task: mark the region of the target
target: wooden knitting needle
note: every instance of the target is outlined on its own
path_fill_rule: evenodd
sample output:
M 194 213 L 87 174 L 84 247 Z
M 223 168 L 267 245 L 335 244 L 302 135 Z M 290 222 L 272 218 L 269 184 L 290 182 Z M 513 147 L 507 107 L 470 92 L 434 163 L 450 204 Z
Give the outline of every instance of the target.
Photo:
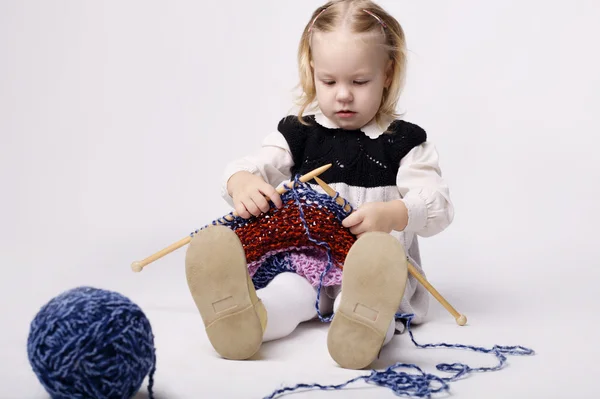
M 455 319 L 458 325 L 463 326 L 466 324 L 467 320 L 466 316 L 456 311 L 445 299 L 418 271 L 409 261 L 408 263 L 408 272 L 412 275 L 438 300 Z M 314 179 L 319 185 L 329 196 L 334 197 L 337 195 L 336 191 L 321 179 L 315 176 Z M 339 205 L 344 206 L 344 199 L 339 196 L 335 199 Z M 346 206 L 345 210 L 348 211 L 350 207 Z
M 467 323 L 467 319 L 465 315 L 458 312 L 448 303 L 445 299 L 417 270 L 409 261 L 408 264 L 408 269 L 411 274 L 437 299 L 455 319 L 458 325 L 463 326 Z
M 149 264 L 182 247 L 190 242 L 192 238 L 191 236 L 187 236 L 156 253 L 140 261 L 136 261 L 131 264 L 131 269 L 135 272 L 140 272 Z M 300 177 L 300 182 L 307 182 L 321 174 L 330 168 L 333 164 L 327 164 L 315 169 Z M 286 184 L 277 188 L 276 191 L 280 194 L 285 193 L 288 189 Z M 228 214 L 217 220 L 217 224 L 223 224 L 222 219 L 231 220 L 231 216 L 229 219 Z M 238 216 L 237 212 L 233 212 L 234 217 Z
M 339 195 L 336 197 L 337 194 L 337 192 L 320 178 L 315 176 L 314 179 L 329 196 L 334 197 L 335 197 L 336 201 L 340 206 L 344 206 L 344 209 L 347 213 L 350 209 L 350 205 L 340 196 Z

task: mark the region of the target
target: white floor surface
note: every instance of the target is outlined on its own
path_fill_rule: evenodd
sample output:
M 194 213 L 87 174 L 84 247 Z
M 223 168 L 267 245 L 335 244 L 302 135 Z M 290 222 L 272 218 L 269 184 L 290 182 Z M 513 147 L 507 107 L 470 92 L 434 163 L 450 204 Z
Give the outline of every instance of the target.
M 583 279 L 576 291 L 584 294 L 578 296 L 559 290 L 561 280 L 545 278 L 542 291 L 527 277 L 513 282 L 509 291 L 502 291 L 502 282 L 476 283 L 485 276 L 477 274 L 457 280 L 440 273 L 440 278 L 429 277 L 433 284 L 458 310 L 468 315 L 469 323 L 465 328 L 457 326 L 451 316 L 436 302 L 432 301 L 429 322 L 413 329 L 417 343 L 448 342 L 483 346 L 502 345 L 521 345 L 535 349 L 536 355 L 526 357 L 509 357 L 507 367 L 497 372 L 477 374 L 451 384 L 450 396 L 463 399 L 482 398 L 594 398 L 596 394 L 593 372 L 597 370 L 598 346 L 593 343 L 597 332 L 594 318 L 587 309 L 581 308 L 581 300 L 597 303 L 591 296 L 596 283 L 591 279 Z M 326 348 L 326 326 L 316 321 L 301 325 L 289 338 L 265 344 L 258 355 L 250 361 L 229 361 L 220 359 L 212 349 L 203 332 L 200 319 L 187 295 L 182 267 L 178 267 L 183 255 L 182 250 L 170 259 L 151 265 L 140 274 L 134 274 L 125 268 L 112 279 L 96 286 L 118 290 L 140 304 L 151 321 L 156 338 L 158 362 L 155 390 L 157 399 L 218 398 L 263 398 L 276 389 L 301 383 L 338 384 L 369 371 L 352 371 L 339 368 L 329 357 Z M 18 289 L 0 291 L 4 305 L 2 316 L 2 329 L 0 373 L 1 399 L 43 399 L 48 398 L 29 367 L 25 348 L 29 323 L 40 305 L 61 290 L 90 281 L 103 281 L 93 274 L 85 277 L 81 274 L 77 277 L 64 277 L 59 284 L 45 284 L 49 279 L 40 278 L 32 282 L 29 293 Z M 473 367 L 495 364 L 492 355 L 477 354 L 456 350 L 415 348 L 407 334 L 397 335 L 374 366 L 384 368 L 396 362 L 415 363 L 427 371 L 445 375 L 433 369 L 435 363 L 465 361 Z M 358 382 L 340 391 L 302 391 L 282 396 L 297 398 L 395 398 L 391 390 Z M 179 273 L 182 278 L 160 285 L 166 275 L 175 276 Z M 136 398 L 147 398 L 146 383 Z M 445 394 L 436 397 L 449 397 Z

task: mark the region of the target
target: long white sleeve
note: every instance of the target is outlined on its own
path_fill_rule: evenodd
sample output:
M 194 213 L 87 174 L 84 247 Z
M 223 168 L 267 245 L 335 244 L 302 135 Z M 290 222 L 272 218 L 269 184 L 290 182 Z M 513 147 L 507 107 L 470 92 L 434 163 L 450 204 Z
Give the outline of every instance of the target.
M 247 171 L 261 177 L 268 183 L 275 187 L 291 178 L 291 167 L 294 165 L 292 156 L 288 145 L 284 137 L 278 132 L 272 132 L 262 141 L 261 146 L 257 151 L 247 156 L 227 164 L 224 171 L 221 192 L 222 198 L 233 207 L 233 201 L 231 196 L 227 189 L 227 183 L 230 177 L 237 172 L 242 171 Z
M 397 175 L 397 186 L 408 210 L 408 224 L 404 230 L 427 238 L 439 233 L 448 227 L 454 218 L 454 208 L 450 198 L 448 186 L 442 177 L 439 162 L 438 152 L 433 144 L 428 141 L 414 148 L 402 159 Z

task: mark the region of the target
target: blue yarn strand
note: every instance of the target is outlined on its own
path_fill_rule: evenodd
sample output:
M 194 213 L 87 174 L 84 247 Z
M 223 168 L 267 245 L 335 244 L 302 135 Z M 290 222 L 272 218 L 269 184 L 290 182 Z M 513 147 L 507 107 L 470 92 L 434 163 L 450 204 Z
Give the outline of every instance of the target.
M 429 398 L 432 394 L 448 390 L 449 386 L 443 379 L 434 375 L 425 373 L 418 366 L 409 364 L 398 363 L 382 371 L 378 371 L 374 370 L 368 375 L 356 377 L 340 384 L 334 385 L 308 384 L 304 383 L 289 387 L 282 388 L 275 391 L 263 399 L 272 399 L 285 393 L 305 389 L 310 390 L 316 388 L 320 390 L 341 390 L 351 384 L 362 380 L 366 383 L 389 388 L 398 396 Z M 403 367 L 415 370 L 420 374 L 411 374 L 403 372 L 397 372 L 395 369 Z M 431 387 L 432 382 L 438 383 L 439 387 Z
M 287 392 L 291 392 L 301 389 L 340 390 L 351 384 L 362 380 L 367 383 L 390 389 L 398 396 L 429 398 L 433 395 L 441 392 L 450 390 L 450 383 L 465 377 L 469 374 L 476 372 L 489 372 L 499 370 L 505 366 L 507 361 L 506 355 L 525 356 L 536 354 L 533 350 L 522 346 L 507 346 L 495 345 L 491 348 L 486 348 L 468 345 L 443 343 L 433 344 L 420 344 L 416 342 L 410 325 L 415 314 L 399 314 L 395 316 L 397 320 L 404 320 L 412 342 L 420 349 L 444 347 L 442 348 L 464 349 L 476 352 L 494 355 L 498 361 L 497 365 L 490 367 L 481 367 L 473 368 L 463 363 L 443 363 L 436 365 L 436 369 L 440 371 L 454 374 L 448 377 L 440 377 L 433 374 L 424 372 L 421 368 L 414 364 L 396 363 L 382 371 L 372 370 L 370 374 L 356 377 L 340 384 L 334 385 L 327 385 L 302 383 L 291 387 L 287 387 L 276 390 L 264 399 L 272 399 Z M 408 373 L 399 369 L 409 369 L 418 373 Z
M 328 273 L 333 266 L 333 260 L 331 247 L 327 242 L 314 239 L 310 233 L 309 227 L 305 217 L 302 204 L 300 200 L 300 192 L 299 194 L 300 187 L 304 187 L 300 181 L 300 177 L 298 174 L 294 180 L 294 184 L 291 188 L 286 185 L 285 187 L 292 192 L 296 203 L 299 209 L 300 217 L 301 220 L 306 233 L 309 240 L 319 246 L 325 248 L 327 255 L 328 262 L 326 267 L 321 274 L 317 292 L 317 297 L 315 305 L 316 311 L 320 321 L 325 322 L 329 322 L 333 319 L 334 313 L 328 317 L 323 317 L 319 305 L 324 276 Z M 348 202 L 344 199 L 344 205 L 340 208 L 344 209 Z M 334 200 L 340 195 L 336 192 L 336 196 L 333 200 L 335 204 L 339 206 Z
M 447 364 L 447 363 L 438 364 L 435 368 L 441 371 L 451 373 L 456 373 L 451 377 L 444 378 L 444 380 L 449 382 L 457 380 L 473 372 L 487 372 L 500 370 L 504 367 L 507 361 L 506 355 L 517 356 L 527 356 L 535 354 L 534 350 L 521 346 L 507 346 L 495 345 L 491 348 L 486 348 L 460 344 L 449 344 L 445 343 L 429 344 L 421 344 L 417 343 L 410 327 L 411 322 L 414 317 L 414 314 L 397 314 L 395 319 L 402 319 L 406 320 L 408 331 L 412 342 L 419 348 L 425 349 L 430 348 L 444 348 L 463 349 L 479 353 L 492 354 L 497 358 L 498 364 L 492 367 L 486 367 L 472 368 L 466 364 L 460 363 Z

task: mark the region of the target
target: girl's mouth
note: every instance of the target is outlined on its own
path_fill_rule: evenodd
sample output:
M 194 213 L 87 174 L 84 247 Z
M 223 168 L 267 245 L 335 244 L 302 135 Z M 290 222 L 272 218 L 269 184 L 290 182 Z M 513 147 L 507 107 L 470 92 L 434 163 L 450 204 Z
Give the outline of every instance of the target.
M 354 116 L 356 113 L 352 111 L 346 110 L 341 110 L 343 111 L 339 111 L 335 114 L 339 117 L 344 118 L 348 118 Z

